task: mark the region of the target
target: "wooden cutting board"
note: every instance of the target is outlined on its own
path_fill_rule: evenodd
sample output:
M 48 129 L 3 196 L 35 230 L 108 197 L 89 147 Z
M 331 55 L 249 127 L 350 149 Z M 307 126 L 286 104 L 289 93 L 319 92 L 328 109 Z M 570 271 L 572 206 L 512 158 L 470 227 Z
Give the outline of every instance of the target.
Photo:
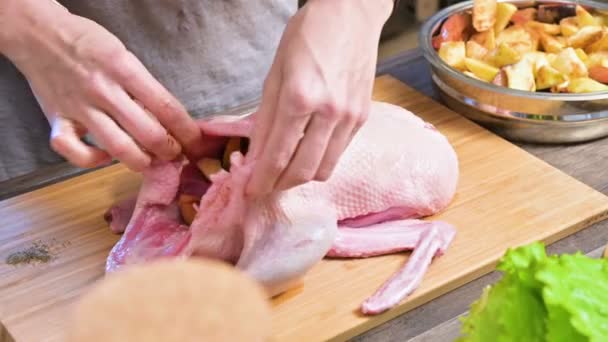
M 608 198 L 504 140 L 483 129 L 392 78 L 385 76 L 377 79 L 374 95 L 375 99 L 393 103 L 407 108 L 433 124 L 449 138 L 460 159 L 461 178 L 455 199 L 448 210 L 436 218 L 448 221 L 457 227 L 458 234 L 447 253 L 434 261 L 418 290 L 400 306 L 380 316 L 364 317 L 358 313 L 359 304 L 406 261 L 407 253 L 360 260 L 324 260 L 311 270 L 304 280 L 304 286 L 286 293 L 274 300 L 274 335 L 277 341 L 301 341 L 342 340 L 352 337 L 489 272 L 507 248 L 539 240 L 553 242 L 606 217 L 608 210 Z M 140 179 L 119 164 L 1 202 L 0 209 L 0 319 L 18 341 L 58 341 L 66 327 L 66 316 L 69 306 L 80 293 L 103 276 L 105 258 L 118 237 L 109 232 L 101 215 L 115 201 L 136 194 Z M 37 239 L 49 245 L 55 256 L 51 263 L 16 267 L 5 264 L 4 259 L 11 253 L 29 246 Z

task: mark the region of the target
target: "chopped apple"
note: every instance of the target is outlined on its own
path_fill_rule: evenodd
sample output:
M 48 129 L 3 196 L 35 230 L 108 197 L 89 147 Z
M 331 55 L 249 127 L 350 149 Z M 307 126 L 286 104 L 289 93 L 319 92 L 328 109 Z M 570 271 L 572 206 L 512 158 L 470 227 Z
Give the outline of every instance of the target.
M 544 32 L 540 32 L 540 41 L 544 51 L 551 53 L 558 53 L 565 48 L 565 44 L 561 43 L 556 37 L 550 35 Z
M 491 29 L 494 25 L 496 21 L 497 13 L 497 0 L 474 0 L 473 15 L 473 27 L 479 32 L 484 32 Z
M 567 48 L 560 52 L 557 57 L 551 66 L 553 67 L 563 74 L 571 78 L 588 77 L 588 71 L 586 66 L 584 62 L 578 56 L 573 48 Z
M 577 78 L 570 80 L 569 84 L 567 88 L 568 92 L 573 93 L 584 93 L 595 92 L 608 91 L 608 85 L 606 85 L 589 78 Z
M 461 71 L 466 69 L 465 61 L 466 55 L 466 49 L 465 42 L 460 41 L 458 42 L 446 42 L 442 44 L 440 48 L 438 53 L 440 58 L 447 64 Z
M 501 68 L 499 72 L 492 81 L 491 83 L 492 83 L 499 86 L 507 87 L 508 85 L 507 76 L 505 71 L 504 68 Z
M 592 66 L 589 70 L 589 77 L 594 80 L 605 84 L 608 84 L 608 63 L 605 64 L 607 65 L 600 65 Z
M 601 39 L 604 35 L 603 31 L 601 27 L 591 26 L 587 26 L 581 28 L 578 32 L 568 38 L 568 42 L 571 47 L 576 48 L 584 48 L 595 43 Z
M 511 20 L 514 24 L 518 25 L 520 24 L 524 24 L 529 21 L 536 20 L 537 16 L 537 9 L 533 8 L 525 8 L 527 9 L 522 9 L 517 11 L 512 15 Z
M 598 24 L 597 23 L 593 16 L 585 9 L 582 6 L 578 5 L 576 7 L 576 18 L 578 26 L 582 28 L 588 26 L 595 26 Z
M 585 63 L 588 68 L 599 65 L 603 65 L 608 66 L 608 52 L 600 52 L 596 53 L 592 53 L 588 55 L 588 59 Z
M 551 88 L 551 92 L 554 93 L 564 93 L 568 92 L 568 88 L 570 81 L 568 80 Z
M 528 27 L 524 27 L 524 28 L 529 34 L 531 39 L 529 43 L 531 45 L 532 51 L 538 51 L 540 46 L 540 35 L 538 31 L 530 28 Z
M 241 144 L 241 138 L 239 137 L 231 137 L 228 141 L 228 142 L 224 151 L 223 159 L 222 163 L 222 167 L 227 170 L 230 170 L 230 158 L 233 152 L 240 150 Z
M 595 53 L 596 54 L 591 54 L 587 62 L 587 65 L 589 69 L 589 77 L 599 82 L 603 83 L 608 84 L 608 53 L 603 54 Z
M 574 17 L 568 17 L 561 20 L 560 23 L 561 34 L 566 37 L 569 37 L 577 33 L 579 29 L 576 18 Z
M 471 37 L 471 41 L 474 41 L 483 46 L 489 50 L 493 50 L 496 46 L 496 44 L 494 30 L 493 28 L 486 31 L 475 34 Z
M 568 44 L 568 42 L 567 37 L 562 36 L 564 35 L 560 35 L 558 36 L 554 36 L 553 38 L 559 41 L 565 48 Z
M 211 176 L 221 171 L 222 169 L 222 165 L 220 160 L 212 158 L 203 158 L 197 162 L 197 166 L 199 169 L 208 180 L 211 180 Z
M 496 21 L 494 25 L 494 30 L 496 34 L 500 33 L 506 28 L 515 12 L 517 12 L 517 8 L 515 5 L 508 3 L 501 3 L 503 2 L 497 4 L 497 8 Z
M 491 65 L 481 61 L 475 59 L 469 58 L 465 58 L 465 64 L 469 71 L 470 71 L 474 74 L 479 78 L 487 82 L 491 82 L 499 71 L 499 69 Z
M 604 33 L 602 38 L 596 42 L 591 44 L 587 47 L 587 52 L 591 53 L 594 52 L 604 51 L 608 51 L 608 33 Z
M 608 11 L 605 12 L 603 11 L 598 10 L 599 16 L 602 20 L 604 26 L 608 26 Z
M 480 60 L 484 60 L 488 53 L 488 49 L 481 45 L 475 41 L 471 40 L 469 40 L 466 44 L 466 57 Z
M 483 80 L 478 77 L 473 73 L 469 71 L 464 71 L 463 73 L 468 76 L 475 79 L 482 81 L 485 81 Z
M 198 204 L 200 199 L 190 195 L 180 194 L 178 201 L 178 206 L 180 210 L 180 213 L 185 223 L 189 225 L 192 223 L 197 213 L 196 209 L 193 207 Z
M 588 59 L 588 55 L 585 52 L 585 51 L 579 48 L 578 47 L 575 51 L 578 57 L 585 63 L 586 63 Z
M 497 35 L 496 40 L 496 44 L 500 45 L 504 43 L 507 44 L 521 54 L 531 51 L 535 51 L 534 44 L 534 39 L 531 33 L 522 27 L 516 26 L 512 26 L 507 28 Z
M 505 67 L 505 72 L 507 76 L 508 88 L 526 91 L 536 91 L 536 87 L 533 69 L 533 65 L 531 61 L 527 58 L 522 58 L 518 63 Z
M 548 65 L 544 65 L 539 68 L 536 77 L 536 86 L 537 90 L 542 90 L 551 88 L 563 83 L 568 79 L 561 73 L 559 71 Z
M 450 42 L 465 41 L 468 37 L 468 31 L 470 31 L 471 25 L 471 16 L 465 12 L 460 14 L 455 14 L 449 17 L 444 23 L 441 28 L 440 33 L 434 37 L 432 42 L 434 48 L 438 50 L 444 42 Z
M 506 43 L 501 43 L 498 47 L 495 54 L 492 58 L 492 62 L 495 66 L 500 67 L 507 65 L 513 64 L 517 62 L 521 59 L 521 54 L 516 50 Z
M 557 58 L 557 54 L 553 53 L 545 53 L 547 60 L 551 66 L 552 64 L 553 66 L 553 62 L 554 64 Z
M 560 25 L 543 23 L 537 21 L 531 20 L 533 21 L 529 21 L 524 25 L 529 28 L 530 28 L 539 32 L 543 32 L 550 35 L 557 35 L 561 33 L 561 29 Z
M 536 77 L 536 74 L 540 68 L 544 66 L 549 65 L 549 63 L 545 53 L 541 52 L 529 52 L 525 54 L 524 54 L 522 58 L 523 59 L 527 59 L 532 64 L 534 76 Z

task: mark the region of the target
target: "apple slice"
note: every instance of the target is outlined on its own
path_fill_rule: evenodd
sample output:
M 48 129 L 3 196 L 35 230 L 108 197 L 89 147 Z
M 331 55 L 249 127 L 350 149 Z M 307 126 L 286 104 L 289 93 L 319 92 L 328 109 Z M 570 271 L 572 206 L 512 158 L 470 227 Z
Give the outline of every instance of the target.
M 577 33 L 579 29 L 577 22 L 575 17 L 566 17 L 568 18 L 563 18 L 560 22 L 560 24 L 561 34 L 566 37 L 569 37 Z
M 222 165 L 220 161 L 220 160 L 212 158 L 203 158 L 197 162 L 197 166 L 199 169 L 208 180 L 211 180 L 211 176 L 221 171 L 222 169 Z
M 474 0 L 473 15 L 473 27 L 479 32 L 484 32 L 494 27 L 496 21 L 497 13 L 497 0 Z
M 502 3 L 498 3 L 497 8 L 496 21 L 494 27 L 495 33 L 498 34 L 506 28 L 515 12 L 519 9 L 515 5 L 508 3 L 504 3 L 500 2 Z
M 566 77 L 554 68 L 548 65 L 544 65 L 540 67 L 537 73 L 536 80 L 536 84 L 537 90 L 541 90 L 548 89 L 555 87 L 567 81 Z
M 533 61 L 529 58 L 524 58 L 515 64 L 505 67 L 505 72 L 507 76 L 508 86 L 509 88 L 514 89 L 526 91 L 536 91 L 536 87 L 534 75 L 534 65 Z
M 537 16 L 537 9 L 535 8 L 525 8 L 527 9 L 522 9 L 517 11 L 512 15 L 511 20 L 513 23 L 517 25 L 524 24 L 529 21 L 536 20 Z
M 591 26 L 587 26 L 582 28 L 576 33 L 568 38 L 568 43 L 571 47 L 576 48 L 584 48 L 593 44 L 599 41 L 603 38 L 604 33 L 601 27 Z
M 238 151 L 241 149 L 241 138 L 239 137 L 231 137 L 228 141 L 228 142 L 225 149 L 223 157 L 222 165 L 224 169 L 229 171 L 230 169 L 230 156 L 231 156 L 233 152 Z
M 491 65 L 484 62 L 469 58 L 465 58 L 465 63 L 469 71 L 471 71 L 474 75 L 483 80 L 487 82 L 491 82 L 495 78 L 499 71 L 499 69 Z
M 594 80 L 590 78 L 577 78 L 573 79 L 569 82 L 568 89 L 568 93 L 584 93 L 595 92 L 608 91 L 608 85 L 603 84 Z
M 557 57 L 551 66 L 570 78 L 588 77 L 588 72 L 587 68 L 585 64 L 580 58 L 573 48 L 567 48 L 560 52 Z
M 608 84 L 608 66 L 600 65 L 596 65 L 598 66 L 594 66 L 589 69 L 589 77 L 594 80 L 605 84 Z
M 576 9 L 576 19 L 579 27 L 584 28 L 582 27 L 591 26 L 597 26 L 597 22 L 593 16 L 586 10 L 581 6 L 577 4 Z
M 447 64 L 456 69 L 463 71 L 466 67 L 464 63 L 464 59 L 466 58 L 466 46 L 464 41 L 460 41 L 458 42 L 448 42 L 442 43 L 440 48 L 438 52 L 439 57 Z
M 180 194 L 178 200 L 178 204 L 180 211 L 180 213 L 184 221 L 189 226 L 193 221 L 195 217 L 197 212 L 194 206 L 199 204 L 200 199 L 192 195 Z

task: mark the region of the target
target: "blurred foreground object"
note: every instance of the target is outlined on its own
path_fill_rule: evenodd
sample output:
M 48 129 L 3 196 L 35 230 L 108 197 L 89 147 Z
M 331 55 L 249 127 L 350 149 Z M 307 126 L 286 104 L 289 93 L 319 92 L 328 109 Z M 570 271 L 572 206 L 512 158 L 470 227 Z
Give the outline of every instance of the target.
M 143 341 L 267 341 L 270 333 L 270 306 L 262 289 L 252 279 L 228 265 L 217 261 L 196 259 L 198 260 L 169 260 L 131 267 L 107 276 L 84 295 L 76 305 L 72 318 L 71 330 L 68 334 L 68 341 L 128 341 L 132 342 Z
M 3 324 L 0 321 L 0 342 L 15 342 L 15 341 L 10 334 Z

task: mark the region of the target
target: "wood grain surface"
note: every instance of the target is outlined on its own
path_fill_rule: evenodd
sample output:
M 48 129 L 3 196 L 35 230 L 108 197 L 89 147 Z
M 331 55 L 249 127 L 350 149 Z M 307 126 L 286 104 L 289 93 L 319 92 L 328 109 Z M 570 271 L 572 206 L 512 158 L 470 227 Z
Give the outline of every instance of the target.
M 352 337 L 443 294 L 492 270 L 497 260 L 507 248 L 538 240 L 553 242 L 605 217 L 608 210 L 608 197 L 577 181 L 513 145 L 494 135 L 389 77 L 382 77 L 377 80 L 374 95 L 376 99 L 402 105 L 432 123 L 450 139 L 459 156 L 461 171 L 460 183 L 455 200 L 447 211 L 438 217 L 455 225 L 459 233 L 446 255 L 434 261 L 421 286 L 408 300 L 386 314 L 369 318 L 358 314 L 358 305 L 407 260 L 407 253 L 360 260 L 323 260 L 304 278 L 304 286 L 288 292 L 273 301 L 274 314 L 273 321 L 276 340 L 342 340 Z M 115 201 L 135 193 L 140 179 L 120 165 L 115 165 L 0 202 L 0 260 L 38 240 L 50 244 L 54 257 L 48 264 L 17 266 L 0 264 L 0 318 L 18 341 L 60 341 L 66 323 L 65 318 L 71 304 L 83 290 L 102 277 L 105 258 L 118 237 L 110 233 L 102 218 L 104 210 Z

